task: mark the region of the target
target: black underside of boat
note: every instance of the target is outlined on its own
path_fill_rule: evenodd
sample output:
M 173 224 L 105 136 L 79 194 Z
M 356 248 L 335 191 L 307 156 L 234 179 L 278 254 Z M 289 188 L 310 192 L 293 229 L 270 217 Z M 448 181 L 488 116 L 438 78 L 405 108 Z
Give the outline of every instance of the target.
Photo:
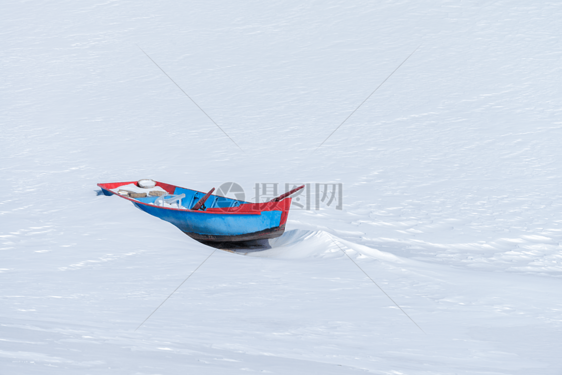
M 196 240 L 205 244 L 214 243 L 220 243 L 231 242 L 229 243 L 243 242 L 272 239 L 280 236 L 284 233 L 285 229 L 285 225 L 256 232 L 239 235 L 229 236 L 225 236 L 205 235 L 187 232 L 183 232 L 195 240 Z

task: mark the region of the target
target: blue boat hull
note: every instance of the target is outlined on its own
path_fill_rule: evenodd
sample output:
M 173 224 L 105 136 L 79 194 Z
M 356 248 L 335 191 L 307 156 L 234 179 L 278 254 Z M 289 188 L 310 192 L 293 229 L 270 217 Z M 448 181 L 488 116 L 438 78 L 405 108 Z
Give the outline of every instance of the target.
M 183 232 L 193 238 L 200 241 L 211 241 L 224 242 L 245 241 L 274 238 L 283 234 L 286 225 L 280 225 L 282 211 L 264 211 L 253 214 L 214 214 L 210 215 L 204 212 L 182 211 L 163 209 L 159 207 L 133 203 L 139 209 L 151 215 L 171 223 Z
M 116 194 L 115 189 L 135 182 L 112 183 L 98 184 L 102 189 L 103 194 L 109 196 L 114 195 L 130 201 L 139 209 L 172 224 L 189 236 L 201 242 L 235 242 L 268 239 L 281 236 L 284 232 L 289 210 L 291 203 L 291 197 L 278 202 L 258 203 L 252 203 L 214 195 L 208 194 L 208 199 L 201 209 L 191 209 L 206 193 L 159 182 L 155 183 L 171 195 L 184 197 L 178 203 L 182 208 L 163 207 L 155 204 L 156 196 L 133 198 Z

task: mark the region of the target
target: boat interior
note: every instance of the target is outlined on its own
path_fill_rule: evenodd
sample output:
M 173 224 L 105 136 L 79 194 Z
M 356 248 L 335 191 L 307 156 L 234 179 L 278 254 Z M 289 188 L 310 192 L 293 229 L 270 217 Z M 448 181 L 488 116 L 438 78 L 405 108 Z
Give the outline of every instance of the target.
M 172 203 L 178 203 L 182 208 L 190 209 L 206 194 L 204 193 L 189 189 L 178 187 L 176 187 L 173 194 L 168 195 L 161 197 L 153 196 L 149 196 L 142 198 L 134 198 L 134 199 L 146 204 L 157 204 L 156 200 L 160 199 Z M 248 202 L 232 199 L 230 198 L 211 195 L 207 200 L 204 205 L 206 209 L 213 208 L 224 208 L 237 207 Z

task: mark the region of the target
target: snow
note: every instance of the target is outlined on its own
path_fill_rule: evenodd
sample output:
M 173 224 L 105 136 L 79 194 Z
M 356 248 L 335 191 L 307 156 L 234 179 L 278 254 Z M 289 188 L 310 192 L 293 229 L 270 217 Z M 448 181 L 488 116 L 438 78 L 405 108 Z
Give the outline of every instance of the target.
M 390 2 L 134 2 L 130 1 L 52 2 L 2 1 L 0 113 L 0 169 L 4 185 L 0 208 L 0 374 L 243 374 L 247 373 L 298 374 L 561 374 L 562 304 L 559 298 L 562 280 L 562 165 L 560 112 L 562 7 L 559 3 L 414 1 Z M 101 195 L 95 183 L 136 180 L 147 177 L 204 192 L 225 182 L 238 182 L 250 197 L 255 183 L 343 183 L 343 209 L 291 210 L 286 235 L 271 242 L 273 249 L 237 254 L 218 250 L 139 330 L 134 329 L 212 252 L 169 224 L 145 214 L 124 200 Z M 321 147 L 316 147 L 419 45 L 414 55 Z M 145 50 L 244 151 L 240 151 L 135 45 Z M 344 250 L 425 332 L 421 331 L 343 254 Z

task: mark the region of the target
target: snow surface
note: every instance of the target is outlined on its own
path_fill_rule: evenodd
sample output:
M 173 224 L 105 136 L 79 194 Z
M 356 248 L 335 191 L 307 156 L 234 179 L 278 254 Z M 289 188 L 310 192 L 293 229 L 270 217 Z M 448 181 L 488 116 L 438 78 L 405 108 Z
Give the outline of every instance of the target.
M 475 1 L 286 2 L 6 1 L 1 2 L 0 167 L 3 185 L 0 201 L 0 374 L 355 374 L 560 374 L 562 337 L 562 241 L 561 60 L 562 6 L 559 2 Z M 136 328 L 212 251 L 164 222 L 141 212 L 128 202 L 100 195 L 95 183 L 136 180 L 147 177 L 203 191 L 234 180 L 250 192 L 256 182 L 341 182 L 344 187 L 344 210 L 291 211 L 286 234 L 272 242 L 273 249 L 244 256 L 218 250 L 137 332 Z M 142 47 L 244 150 L 240 151 L 135 45 Z M 417 52 L 321 147 L 315 148 L 419 45 Z M 426 332 L 420 331 L 338 248 L 343 248 Z

